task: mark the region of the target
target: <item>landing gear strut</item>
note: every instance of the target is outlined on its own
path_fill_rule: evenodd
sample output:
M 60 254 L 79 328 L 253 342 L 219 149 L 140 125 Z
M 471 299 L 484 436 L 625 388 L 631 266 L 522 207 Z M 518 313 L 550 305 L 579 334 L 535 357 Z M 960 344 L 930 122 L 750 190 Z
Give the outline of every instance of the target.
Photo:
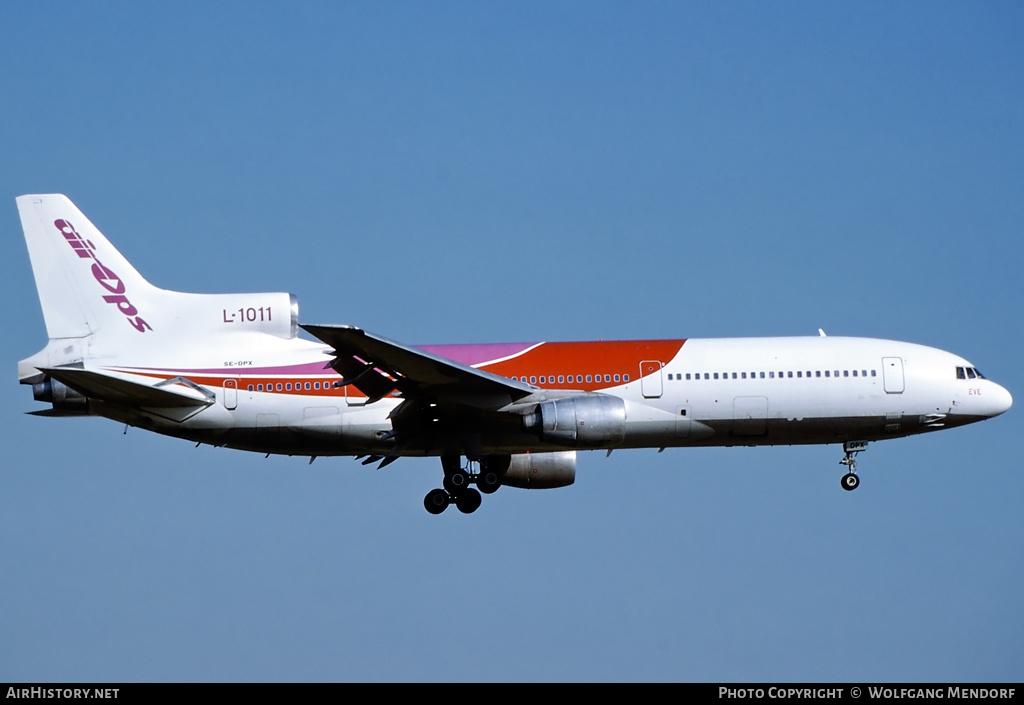
M 849 472 L 841 478 L 841 485 L 844 490 L 851 491 L 859 487 L 860 481 L 856 473 L 856 454 L 867 449 L 867 441 L 849 441 L 844 443 L 844 458 L 839 462 L 849 468 Z
M 430 514 L 440 514 L 453 502 L 462 513 L 471 514 L 480 507 L 482 500 L 481 492 L 489 494 L 497 490 L 501 483 L 501 472 L 494 470 L 494 459 L 488 458 L 479 461 L 480 472 L 474 473 L 470 471 L 474 461 L 469 461 L 464 469 L 460 463 L 460 456 L 442 456 L 441 460 L 444 473 L 443 488 L 431 490 L 424 499 L 424 506 Z M 479 490 L 469 485 L 476 484 Z

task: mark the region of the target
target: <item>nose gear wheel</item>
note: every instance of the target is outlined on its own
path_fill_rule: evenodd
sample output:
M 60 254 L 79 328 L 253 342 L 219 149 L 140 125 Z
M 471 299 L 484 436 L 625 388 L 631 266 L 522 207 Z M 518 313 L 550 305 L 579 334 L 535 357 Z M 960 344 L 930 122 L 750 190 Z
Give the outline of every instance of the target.
M 859 487 L 860 483 L 859 477 L 856 473 L 856 455 L 861 452 L 867 449 L 867 441 L 848 441 L 843 444 L 844 452 L 844 458 L 838 462 L 842 465 L 846 465 L 850 471 L 841 478 L 841 485 L 844 490 L 851 491 Z

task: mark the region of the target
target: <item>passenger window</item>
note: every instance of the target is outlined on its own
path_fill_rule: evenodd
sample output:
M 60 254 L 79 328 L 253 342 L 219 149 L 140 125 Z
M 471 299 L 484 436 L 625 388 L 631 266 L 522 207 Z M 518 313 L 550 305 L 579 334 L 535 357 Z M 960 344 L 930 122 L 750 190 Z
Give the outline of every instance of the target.
M 618 374 L 614 374 L 613 378 L 614 382 L 618 383 L 620 380 L 620 375 Z
M 830 377 L 830 372 L 831 371 L 827 370 L 825 372 L 825 377 L 828 378 Z
M 691 373 L 686 373 L 685 378 L 687 380 L 691 380 Z
M 775 374 L 774 371 L 769 371 L 769 378 L 774 378 Z
M 277 383 L 276 386 L 276 390 L 278 391 L 282 391 L 282 383 Z
M 843 376 L 845 377 L 849 377 L 849 372 L 846 370 L 843 371 Z
M 249 384 L 247 388 L 247 390 L 251 392 L 254 391 L 254 385 L 250 384 Z
M 765 372 L 760 372 L 760 378 L 763 379 L 765 378 Z
M 747 374 L 746 372 L 742 372 L 741 374 L 741 378 L 743 379 L 747 379 Z
M 820 378 L 821 376 L 821 371 L 819 370 L 820 371 L 815 371 L 815 376 L 816 378 Z
M 628 374 L 624 374 L 623 376 L 623 380 L 626 382 L 630 381 L 629 380 L 629 376 Z
M 262 384 L 258 384 L 257 387 L 257 391 L 263 391 L 264 385 Z
M 713 378 L 717 380 L 718 378 L 719 380 L 719 373 L 713 373 Z
M 320 382 L 318 381 L 313 384 L 315 390 L 319 390 L 320 388 Z
M 787 377 L 789 378 L 793 378 L 793 373 L 794 372 L 790 371 L 787 373 Z
M 800 378 L 802 377 L 802 371 L 797 371 L 797 377 Z
M 858 376 L 857 370 L 853 370 L 853 376 L 856 377 Z

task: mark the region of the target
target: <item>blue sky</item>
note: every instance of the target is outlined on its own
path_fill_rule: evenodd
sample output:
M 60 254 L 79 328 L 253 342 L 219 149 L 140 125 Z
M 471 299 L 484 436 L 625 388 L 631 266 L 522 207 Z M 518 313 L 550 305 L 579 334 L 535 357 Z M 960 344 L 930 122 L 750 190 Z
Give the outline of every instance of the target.
M 1022 399 L 1020 315 L 1024 168 L 1024 10 L 1015 3 L 603 3 L 547 3 L 20 3 L 5 8 L 0 37 L 0 229 L 8 245 L 0 286 L 7 304 L 2 432 L 6 451 L 0 484 L 0 681 L 389 680 L 1020 681 L 1024 649 L 1022 479 L 1017 471 L 1020 409 L 971 428 L 876 444 L 860 457 L 861 489 L 842 492 L 836 446 L 582 453 L 575 486 L 553 491 L 500 490 L 474 515 L 427 516 L 420 501 L 441 477 L 437 460 L 402 460 L 379 472 L 347 459 L 271 458 L 193 445 L 94 419 L 40 419 L 22 413 L 40 407 L 16 381 L 15 362 L 42 347 L 46 339 L 13 198 L 27 192 L 67 193 L 149 280 L 165 288 L 196 292 L 290 291 L 299 297 L 303 322 L 351 323 L 408 343 L 776 335 L 859 335 L 913 341 L 957 352 Z

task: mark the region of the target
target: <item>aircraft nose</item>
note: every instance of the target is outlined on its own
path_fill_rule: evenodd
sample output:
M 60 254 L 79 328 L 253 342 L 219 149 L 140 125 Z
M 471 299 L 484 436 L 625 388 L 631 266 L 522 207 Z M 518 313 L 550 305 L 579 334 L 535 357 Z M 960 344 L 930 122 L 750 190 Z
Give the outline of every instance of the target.
M 991 392 L 986 395 L 983 412 L 986 416 L 993 417 L 1002 414 L 1011 408 L 1012 404 L 1012 397 L 1008 390 L 997 384 L 993 383 Z

